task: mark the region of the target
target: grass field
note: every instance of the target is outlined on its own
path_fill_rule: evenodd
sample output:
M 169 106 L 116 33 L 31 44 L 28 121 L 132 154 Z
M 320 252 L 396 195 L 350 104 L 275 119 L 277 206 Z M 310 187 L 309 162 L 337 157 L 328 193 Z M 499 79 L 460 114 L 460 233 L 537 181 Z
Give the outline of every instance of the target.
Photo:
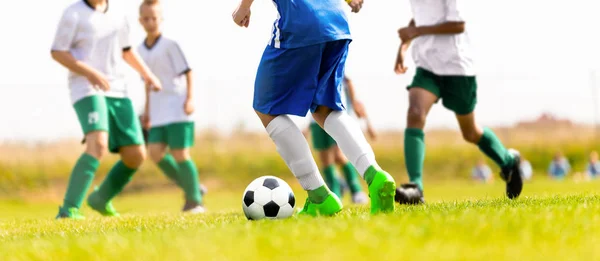
M 367 208 L 349 206 L 335 218 L 291 218 L 284 220 L 247 222 L 241 210 L 241 191 L 209 191 L 206 203 L 211 213 L 195 216 L 179 214 L 181 192 L 171 190 L 122 195 L 114 203 L 124 216 L 116 219 L 103 218 L 84 207 L 88 219 L 84 221 L 54 220 L 58 203 L 54 200 L 0 201 L 0 260 L 247 260 L 510 260 L 592 260 L 600 258 L 600 181 L 582 183 L 549 181 L 542 179 L 526 185 L 523 196 L 514 202 L 504 199 L 501 181 L 491 185 L 476 185 L 464 182 L 430 184 L 427 188 L 427 206 L 399 206 L 392 215 L 369 216 Z M 304 194 L 298 187 L 293 187 L 299 202 L 303 202 Z

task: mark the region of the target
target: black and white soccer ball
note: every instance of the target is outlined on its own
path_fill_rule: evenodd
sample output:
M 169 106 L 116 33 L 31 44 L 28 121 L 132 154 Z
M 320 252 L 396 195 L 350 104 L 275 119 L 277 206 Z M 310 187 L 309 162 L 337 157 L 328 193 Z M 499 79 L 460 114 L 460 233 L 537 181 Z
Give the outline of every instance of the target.
M 287 183 L 281 179 L 273 176 L 263 176 L 254 180 L 248 185 L 243 194 L 242 205 L 245 216 L 250 220 L 259 220 L 264 218 L 275 219 L 280 219 L 289 217 L 293 214 L 295 206 L 295 197 L 293 191 Z

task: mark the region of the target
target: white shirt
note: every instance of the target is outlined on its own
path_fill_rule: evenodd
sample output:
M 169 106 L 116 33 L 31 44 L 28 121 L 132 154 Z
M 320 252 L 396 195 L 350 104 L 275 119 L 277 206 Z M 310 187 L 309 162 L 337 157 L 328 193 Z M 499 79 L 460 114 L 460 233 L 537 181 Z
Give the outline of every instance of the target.
M 81 99 L 93 95 L 104 95 L 112 97 L 127 97 L 125 79 L 122 68 L 123 64 L 122 53 L 124 49 L 130 48 L 129 27 L 125 14 L 111 2 L 105 12 L 96 10 L 84 0 L 74 3 L 65 9 L 59 23 L 52 46 L 52 51 L 69 51 L 74 58 L 92 67 L 105 75 L 110 85 L 110 91 L 105 92 L 94 89 L 86 77 L 69 71 L 69 85 L 72 104 Z
M 184 104 L 187 97 L 187 81 L 185 74 L 191 70 L 179 45 L 174 41 L 161 35 L 156 41 L 153 46 L 147 46 L 145 41 L 138 47 L 138 51 L 141 57 L 153 73 L 158 77 L 162 84 L 163 89 L 158 92 L 151 92 L 150 96 L 149 105 L 150 122 L 153 127 L 161 126 L 173 123 L 191 121 L 191 117 L 184 112 Z
M 471 76 L 475 76 L 475 70 L 472 58 L 473 56 L 469 37 L 466 28 L 464 33 L 451 35 L 426 35 L 418 37 L 411 43 L 412 49 L 413 59 L 417 67 L 421 67 L 438 75 L 450 75 Z M 459 3 L 463 4 L 462 0 L 411 0 L 413 16 L 416 26 L 429 26 L 441 24 L 447 22 L 465 22 L 463 15 L 460 9 Z

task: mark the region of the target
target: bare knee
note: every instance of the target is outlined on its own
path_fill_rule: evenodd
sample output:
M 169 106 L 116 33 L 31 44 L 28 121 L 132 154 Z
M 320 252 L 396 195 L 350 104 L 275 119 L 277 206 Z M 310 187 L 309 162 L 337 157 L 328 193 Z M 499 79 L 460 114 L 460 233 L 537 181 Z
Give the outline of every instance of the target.
M 131 168 L 136 169 L 142 164 L 146 157 L 146 154 L 145 147 L 138 145 L 134 145 L 130 146 L 122 147 L 120 151 L 121 159 L 126 166 Z
M 161 144 L 150 144 L 148 147 L 148 153 L 151 160 L 156 163 L 160 162 L 164 157 L 166 154 L 166 146 L 165 146 Z
M 333 164 L 334 162 L 333 158 L 330 152 L 330 149 L 328 149 L 319 152 L 319 157 L 321 161 L 322 166 L 325 167 L 326 167 Z
M 312 113 L 313 117 L 317 123 L 321 126 L 324 126 L 325 121 L 329 115 L 333 110 L 332 109 L 325 106 L 318 106 L 314 113 Z
M 93 132 L 88 134 L 85 138 L 86 148 L 86 153 L 94 157 L 99 160 L 103 158 L 108 152 L 108 136 L 106 132 Z
M 339 165 L 343 165 L 347 163 L 348 161 L 348 160 L 338 147 L 336 147 L 335 152 L 334 159 L 336 164 Z
M 407 114 L 407 127 L 414 128 L 423 128 L 425 124 L 427 115 L 427 110 L 419 106 L 411 105 L 410 104 Z
M 176 161 L 178 162 L 182 162 L 190 159 L 190 156 L 189 149 L 179 149 L 177 150 L 172 150 L 171 153 Z

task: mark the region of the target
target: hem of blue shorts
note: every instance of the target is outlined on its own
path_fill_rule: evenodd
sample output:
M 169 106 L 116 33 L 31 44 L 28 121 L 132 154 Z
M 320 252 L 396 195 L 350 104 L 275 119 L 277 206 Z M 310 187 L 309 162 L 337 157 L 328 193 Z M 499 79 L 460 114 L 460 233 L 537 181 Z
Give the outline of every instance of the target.
M 352 37 L 351 34 L 339 34 L 341 35 L 337 35 L 319 38 L 302 43 L 296 44 L 288 44 L 284 42 L 280 42 L 280 47 L 276 49 L 289 49 L 300 48 L 324 43 L 329 42 L 344 40 L 352 41 Z M 268 44 L 274 48 L 275 49 L 273 41 Z
M 306 117 L 310 110 L 308 107 L 307 109 L 304 113 L 299 110 L 280 110 L 276 111 L 271 108 L 262 108 L 254 107 L 253 106 L 254 110 L 266 115 L 270 115 L 274 116 L 279 115 L 292 115 L 302 117 Z

